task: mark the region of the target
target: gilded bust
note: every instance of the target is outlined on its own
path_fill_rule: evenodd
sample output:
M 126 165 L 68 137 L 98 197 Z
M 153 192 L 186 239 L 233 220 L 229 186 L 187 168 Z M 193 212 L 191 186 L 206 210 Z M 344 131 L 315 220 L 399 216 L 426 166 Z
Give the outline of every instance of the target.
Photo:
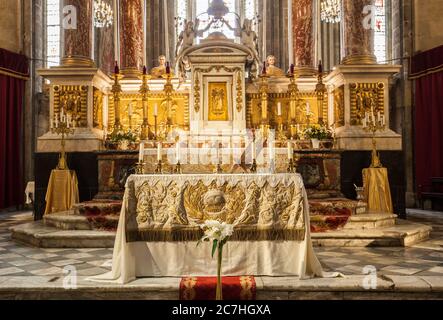
M 161 54 L 158 58 L 159 66 L 155 67 L 151 69 L 151 74 L 152 78 L 163 78 L 163 75 L 166 74 L 166 56 L 162 55 Z M 172 75 L 173 75 L 172 71 L 171 74 Z
M 283 70 L 275 66 L 276 59 L 275 56 L 271 55 L 269 55 L 266 60 L 267 64 L 266 74 L 269 76 L 274 77 L 281 77 L 285 76 L 285 74 Z

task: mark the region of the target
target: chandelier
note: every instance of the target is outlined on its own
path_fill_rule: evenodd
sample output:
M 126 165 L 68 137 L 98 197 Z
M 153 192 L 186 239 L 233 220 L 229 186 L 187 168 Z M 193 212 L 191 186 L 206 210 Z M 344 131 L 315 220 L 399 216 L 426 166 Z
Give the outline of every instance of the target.
M 98 28 L 102 28 L 111 26 L 113 22 L 113 12 L 112 8 L 110 4 L 103 0 L 94 0 L 94 26 Z
M 339 0 L 321 0 L 320 8 L 321 10 L 321 21 L 323 21 L 327 23 L 339 23 L 341 20 L 341 1 Z

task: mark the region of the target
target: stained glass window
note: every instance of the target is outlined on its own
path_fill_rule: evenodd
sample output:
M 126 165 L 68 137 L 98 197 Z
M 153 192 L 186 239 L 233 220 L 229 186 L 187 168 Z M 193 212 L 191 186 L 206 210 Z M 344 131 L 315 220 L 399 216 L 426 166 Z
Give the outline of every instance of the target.
M 255 17 L 257 10 L 256 5 L 256 1 L 254 0 L 245 0 L 244 3 L 244 10 L 245 18 L 249 19 L 253 19 Z
M 387 39 L 386 38 L 386 13 L 385 0 L 376 0 L 375 4 L 376 8 L 375 21 L 375 27 L 374 48 L 375 54 L 379 63 L 387 63 L 386 44 Z
M 47 62 L 46 63 L 47 67 L 56 66 L 60 65 L 60 0 L 46 0 L 46 58 Z

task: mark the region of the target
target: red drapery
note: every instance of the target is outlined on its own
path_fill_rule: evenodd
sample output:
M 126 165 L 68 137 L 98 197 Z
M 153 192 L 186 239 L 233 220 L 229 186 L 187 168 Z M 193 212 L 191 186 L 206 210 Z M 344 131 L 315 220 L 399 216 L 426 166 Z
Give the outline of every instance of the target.
M 23 204 L 24 195 L 23 180 L 23 167 L 21 159 L 22 151 L 22 114 L 25 83 L 28 73 L 28 61 L 26 57 L 22 55 L 13 53 L 0 48 L 0 209 Z
M 415 79 L 415 142 L 416 186 L 418 192 L 430 191 L 430 177 L 443 177 L 443 46 L 421 53 L 415 56 L 412 61 L 412 73 L 409 78 Z

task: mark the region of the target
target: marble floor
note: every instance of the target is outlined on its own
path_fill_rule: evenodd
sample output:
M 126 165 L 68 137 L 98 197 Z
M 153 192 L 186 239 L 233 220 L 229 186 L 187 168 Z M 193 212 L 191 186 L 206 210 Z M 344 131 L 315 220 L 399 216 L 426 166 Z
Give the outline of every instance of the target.
M 439 283 L 443 282 L 443 213 L 431 212 L 416 210 L 410 210 L 407 219 L 425 224 L 431 225 L 433 229 L 429 240 L 410 247 L 380 247 L 376 248 L 348 247 L 318 247 L 314 248 L 325 270 L 330 271 L 339 271 L 346 275 L 353 276 L 360 276 L 365 274 L 365 267 L 374 266 L 377 272 L 377 276 L 383 279 L 393 279 L 397 276 L 406 276 L 415 278 L 430 279 Z M 112 256 L 112 249 L 95 248 L 81 249 L 59 249 L 37 248 L 19 244 L 11 240 L 8 228 L 14 225 L 30 221 L 33 217 L 31 212 L 0 213 L 0 286 L 10 278 L 18 279 L 25 284 L 27 277 L 44 277 L 49 280 L 62 278 L 64 266 L 75 266 L 79 278 L 103 273 L 109 270 Z

